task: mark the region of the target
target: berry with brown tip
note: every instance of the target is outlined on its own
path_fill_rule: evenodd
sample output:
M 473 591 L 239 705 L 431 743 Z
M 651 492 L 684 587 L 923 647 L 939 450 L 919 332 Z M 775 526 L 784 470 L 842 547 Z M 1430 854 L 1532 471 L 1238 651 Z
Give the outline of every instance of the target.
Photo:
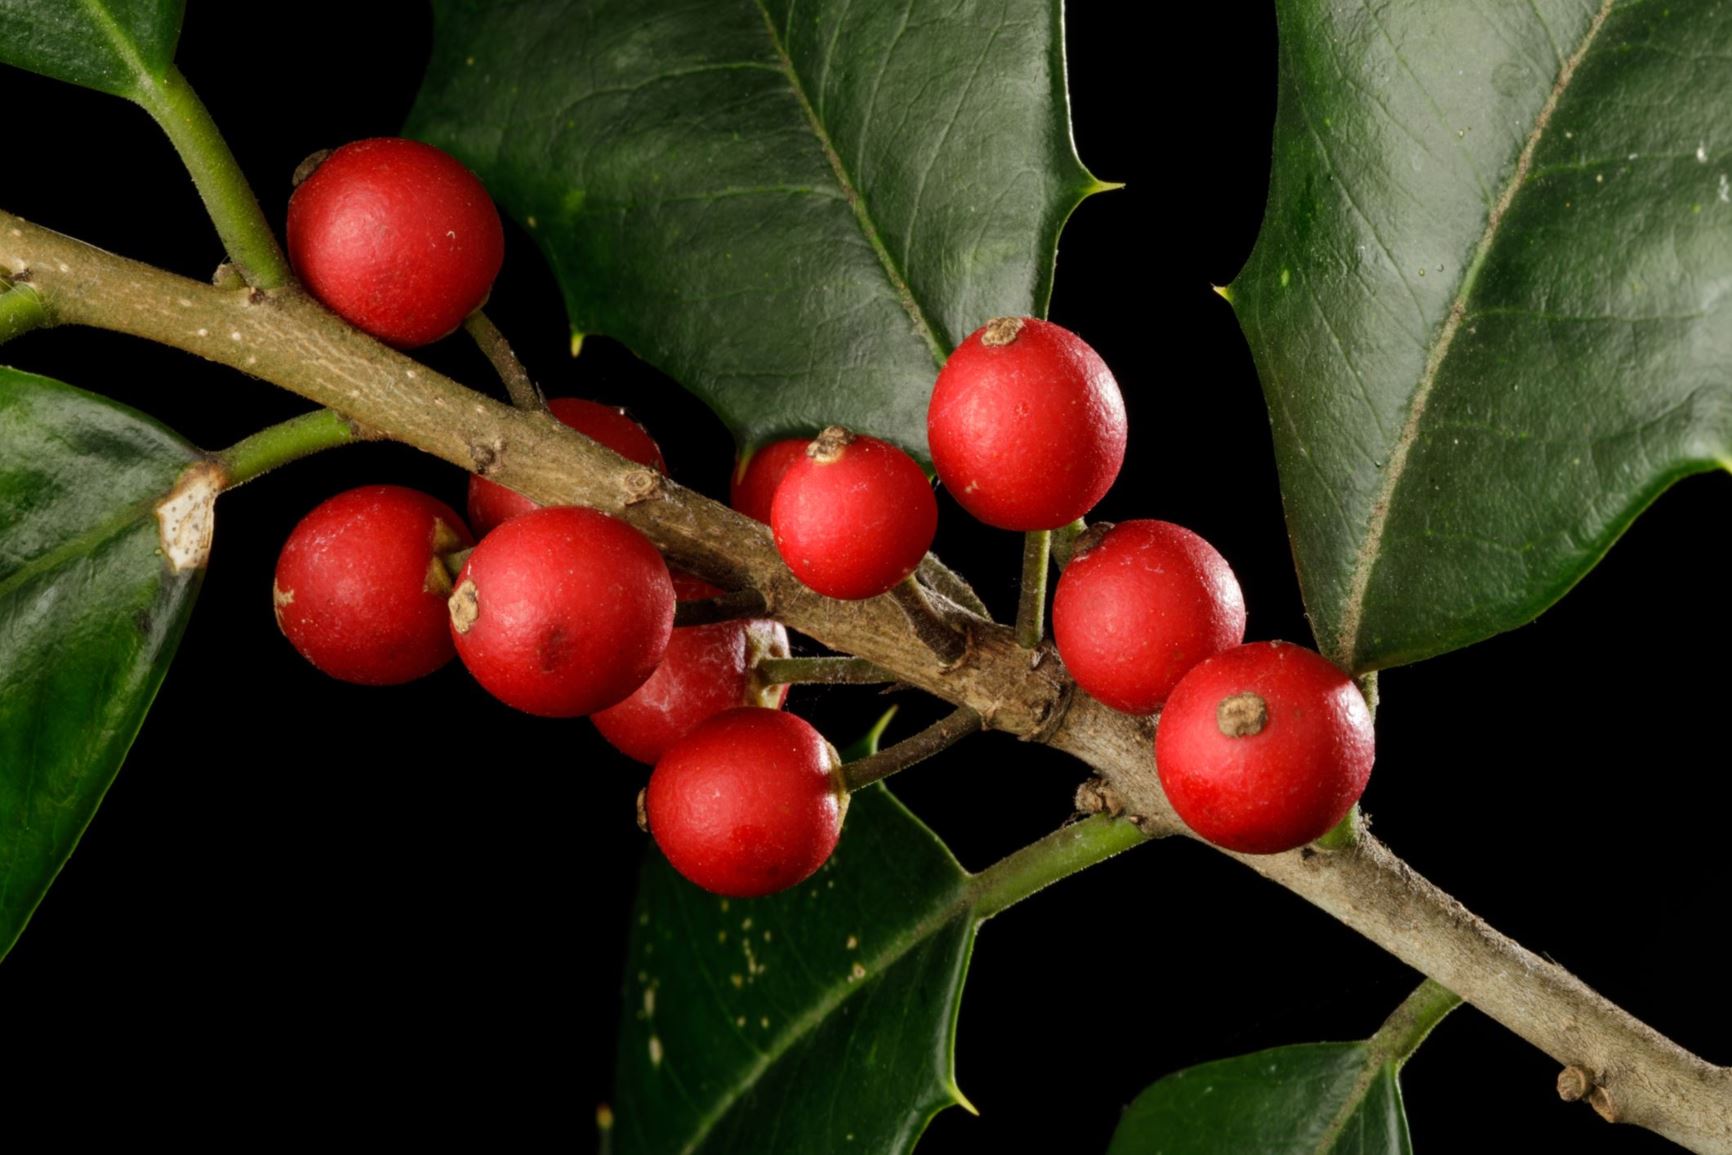
M 1124 404 L 1116 380 L 1094 350 L 1069 330 L 1034 317 L 997 317 L 963 341 L 950 356 L 937 379 L 928 412 L 928 438 L 934 467 L 941 482 L 970 514 L 991 526 L 1018 531 L 1053 530 L 1083 517 L 1110 489 L 1123 462 L 1127 434 Z
M 648 680 L 664 657 L 672 628 L 675 598 L 667 567 L 653 545 L 629 525 L 584 507 L 547 507 L 515 517 L 486 536 L 465 562 L 449 602 L 449 628 L 460 657 L 481 685 L 504 703 L 532 714 L 565 718 L 589 714 L 622 701 Z
M 1374 761 L 1375 736 L 1371 716 L 1360 691 L 1345 673 L 1315 652 L 1283 641 L 1242 645 L 1212 657 L 1191 670 L 1173 691 L 1161 716 L 1154 749 L 1158 773 L 1173 808 L 1192 830 L 1213 844 L 1242 853 L 1276 853 L 1300 847 L 1325 834 L 1343 818 L 1364 792 Z
M 913 573 L 931 545 L 937 526 L 937 505 L 927 476 L 909 455 L 887 442 L 831 426 L 808 446 L 805 456 L 791 467 L 775 493 L 770 520 L 779 554 L 799 580 L 817 593 L 834 598 L 854 600 L 882 595 Z
M 474 543 L 469 531 L 452 508 L 425 493 L 392 484 L 354 488 L 320 503 L 294 527 L 279 556 L 274 577 L 273 600 L 277 625 L 298 651 L 320 670 L 343 681 L 375 685 L 399 684 L 440 669 L 454 655 L 444 605 L 452 587 L 444 557 Z

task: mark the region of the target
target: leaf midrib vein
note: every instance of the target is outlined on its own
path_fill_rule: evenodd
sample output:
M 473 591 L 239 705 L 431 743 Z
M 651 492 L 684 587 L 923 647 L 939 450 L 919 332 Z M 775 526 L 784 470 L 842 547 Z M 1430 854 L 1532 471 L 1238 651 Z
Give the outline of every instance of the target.
M 1386 461 L 1366 529 L 1354 561 L 1333 657 L 1344 668 L 1355 668 L 1371 575 L 1380 556 L 1393 498 L 1402 477 L 1440 371 L 1464 319 L 1467 301 L 1513 199 L 1526 183 L 1536 150 L 1558 105 L 1613 8 L 1615 0 L 1603 0 L 1573 53 L 1561 66 L 1553 86 L 1536 117 L 1518 157 L 1514 171 L 1491 210 L 1443 324 L 1435 338 L 1409 405 L 1407 417 Z
M 909 316 L 917 333 L 927 346 L 937 366 L 942 367 L 949 354 L 915 296 L 905 276 L 885 243 L 860 191 L 856 186 L 807 92 L 764 0 L 754 0 L 761 13 L 781 70 L 785 76 L 864 236 L 878 260 L 894 294 Z

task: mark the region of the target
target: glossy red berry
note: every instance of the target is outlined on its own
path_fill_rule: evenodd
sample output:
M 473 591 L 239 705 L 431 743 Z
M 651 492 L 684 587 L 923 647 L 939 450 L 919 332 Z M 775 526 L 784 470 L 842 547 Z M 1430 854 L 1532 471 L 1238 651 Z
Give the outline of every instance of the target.
M 1097 542 L 1074 555 L 1057 585 L 1052 616 L 1054 639 L 1068 670 L 1080 686 L 1105 704 L 1127 713 L 1144 714 L 1158 709 L 1181 679 L 1197 662 L 1243 642 L 1247 614 L 1241 590 L 1227 562 L 1207 541 L 1188 529 L 1159 520 L 1137 520 L 1116 524 Z
M 345 681 L 376 685 L 403 683 L 436 671 L 454 656 L 444 607 L 452 585 L 443 557 L 473 544 L 471 534 L 451 507 L 423 493 L 399 486 L 377 485 L 348 490 L 318 505 L 297 524 L 281 551 L 275 573 L 273 599 L 277 624 L 296 649 L 321 671 Z
M 485 301 L 504 258 L 504 235 L 498 212 L 481 181 L 453 157 L 432 146 L 400 138 L 378 138 L 349 143 L 331 153 L 289 198 L 286 233 L 289 256 L 296 273 L 314 297 L 356 327 L 398 348 L 414 348 L 447 335 Z
M 937 526 L 937 507 L 930 483 L 921 468 L 905 452 L 883 441 L 831 427 L 810 444 L 805 457 L 791 467 L 773 497 L 771 522 L 779 554 L 800 581 L 818 593 L 839 599 L 863 599 L 885 593 L 913 572 L 930 547 Z
M 772 710 L 740 708 L 721 713 L 696 727 L 663 755 L 652 773 L 644 799 L 645 817 L 659 848 L 678 873 L 707 890 L 732 897 L 758 897 L 786 889 L 809 877 L 827 860 L 837 844 L 847 801 L 836 750 L 808 723 L 794 715 Z
M 674 629 L 663 661 L 649 680 L 622 702 L 592 715 L 592 721 L 607 741 L 629 757 L 652 766 L 670 746 L 702 722 L 734 706 L 780 708 L 788 686 L 768 684 L 755 670 L 763 657 L 787 657 L 789 652 L 787 632 L 780 623 L 766 620 L 743 620 Z M 682 601 L 714 596 L 720 591 L 677 573 L 674 585 Z
M 449 602 L 450 629 L 460 658 L 484 688 L 505 703 L 532 714 L 565 718 L 588 714 L 620 702 L 648 680 L 664 657 L 672 627 L 674 593 L 666 565 L 654 547 L 631 526 L 586 507 L 550 507 L 523 514 L 489 533 L 464 564 Z
M 1345 816 L 1365 789 L 1374 759 L 1374 729 L 1366 704 L 1350 677 L 1315 652 L 1279 641 L 1238 646 L 1206 660 L 1187 674 L 1169 698 L 1154 742 L 1158 773 L 1173 807 L 1192 830 L 1213 844 L 1243 853 L 1276 853 L 1305 845 L 1327 832 Z
M 659 448 L 644 428 L 628 416 L 624 409 L 577 398 L 553 398 L 548 401 L 548 409 L 558 420 L 632 461 L 665 474 L 666 465 Z M 504 486 L 471 474 L 467 506 L 470 524 L 476 533 L 484 536 L 500 524 L 530 510 L 541 508 L 540 504 Z
M 996 318 L 967 338 L 951 355 L 937 378 L 928 413 L 928 438 L 937 477 L 970 514 L 991 526 L 1020 531 L 1054 529 L 1081 518 L 1104 496 L 1116 478 L 1124 457 L 1127 433 L 1124 403 L 1115 379 L 1094 350 L 1069 330 L 1036 318 Z
M 730 503 L 734 509 L 764 523 L 769 524 L 774 494 L 791 467 L 804 458 L 809 439 L 790 439 L 770 443 L 750 452 L 738 464 L 731 480 Z

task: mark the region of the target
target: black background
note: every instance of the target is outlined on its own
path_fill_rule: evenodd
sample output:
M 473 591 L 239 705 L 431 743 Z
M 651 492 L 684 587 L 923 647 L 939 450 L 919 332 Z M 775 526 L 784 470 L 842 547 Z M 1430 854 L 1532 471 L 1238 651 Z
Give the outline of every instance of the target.
M 249 1136 L 368 1136 L 588 1150 L 593 1106 L 608 1099 L 626 916 L 642 840 L 630 817 L 643 772 L 606 748 L 587 724 L 530 720 L 495 704 L 454 666 L 418 686 L 366 691 L 320 677 L 276 633 L 267 597 L 276 550 L 296 519 L 322 497 L 367 481 L 414 483 L 461 506 L 462 476 L 405 448 L 377 444 L 314 458 L 225 498 L 209 578 L 178 660 L 107 803 L 0 975 L 0 1059 L 12 1121 L 29 1110 L 71 1118 L 79 1130 L 245 1146 Z M 1533 626 L 1384 678 L 1377 772 L 1365 800 L 1380 836 L 1470 907 L 1708 1059 L 1732 1061 L 1725 974 L 1726 661 L 1732 622 L 1720 561 L 1732 476 L 1689 479 L 1660 500 L 1575 592 Z M 1129 187 L 1083 205 L 1064 236 L 1051 315 L 1094 343 L 1123 383 L 1134 441 L 1124 475 L 1097 515 L 1167 517 L 1209 536 L 1240 574 L 1254 637 L 1306 640 L 1257 381 L 1230 310 L 1208 287 L 1231 280 L 1252 244 L 1263 207 L 1275 67 L 1273 14 L 1256 5 L 1174 6 L 1155 33 L 1129 35 L 1116 6 L 1076 4 L 1069 16 L 1074 125 L 1081 155 L 1098 175 Z M 920 1150 L 1100 1151 L 1123 1105 L 1153 1079 L 1189 1064 L 1280 1044 L 1369 1034 L 1418 976 L 1299 900 L 1201 846 L 1171 839 L 1072 879 L 984 928 L 961 1012 L 958 1081 L 983 1114 L 939 1116 Z M 420 5 L 192 3 L 180 61 L 227 133 L 273 220 L 280 221 L 294 164 L 314 149 L 397 130 L 429 51 L 430 20 Z M 0 68 L 0 203 L 30 219 L 192 276 L 208 277 L 221 252 L 171 149 L 146 116 L 123 102 Z M 1407 1068 L 1406 1093 L 1418 1149 L 1453 1152 L 1492 1138 L 1501 1150 L 1660 1151 L 1668 1144 L 1555 1099 L 1555 1063 L 1471 1009 L 1453 1015 Z M 516 227 L 491 311 L 548 389 L 632 403 L 685 483 L 723 494 L 732 446 L 698 402 L 604 339 L 571 361 L 557 286 Z M 168 350 L 93 331 L 49 331 L 14 342 L 6 361 L 127 400 L 210 447 L 305 408 L 292 396 Z M 976 869 L 1061 823 L 1081 770 L 1072 760 L 994 734 L 898 781 L 898 792 Z M 1001 618 L 1013 612 L 1017 539 L 973 525 L 947 499 L 938 550 L 971 576 Z M 844 741 L 883 705 L 871 691 L 800 689 L 791 705 Z M 426 352 L 429 362 L 478 384 L 489 377 L 477 355 L 455 339 Z M 936 714 L 909 694 L 905 725 Z

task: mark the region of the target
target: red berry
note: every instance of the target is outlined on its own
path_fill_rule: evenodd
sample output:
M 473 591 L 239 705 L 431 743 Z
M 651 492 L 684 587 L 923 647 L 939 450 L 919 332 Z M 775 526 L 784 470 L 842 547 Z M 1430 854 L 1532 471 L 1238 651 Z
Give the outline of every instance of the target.
M 1023 531 L 1054 529 L 1083 517 L 1109 490 L 1123 462 L 1127 434 L 1123 400 L 1112 374 L 1092 348 L 1068 330 L 1037 318 L 999 318 L 988 323 L 957 347 L 938 376 L 928 411 L 928 435 L 933 464 L 940 480 L 971 515 L 994 527 Z
M 903 451 L 885 442 L 831 427 L 809 445 L 806 456 L 791 467 L 774 495 L 771 520 L 778 552 L 800 581 L 818 593 L 839 599 L 863 599 L 885 593 L 911 574 L 929 549 L 936 530 L 937 507 L 930 483 L 921 468 Z
M 730 503 L 734 509 L 766 524 L 770 521 L 773 499 L 777 489 L 789 470 L 804 457 L 809 440 L 790 439 L 775 442 L 753 450 L 740 460 L 732 477 Z
M 629 757 L 652 766 L 671 745 L 703 721 L 727 709 L 742 706 L 778 708 L 786 696 L 787 686 L 766 684 L 754 669 L 761 656 L 787 657 L 789 650 L 785 627 L 773 621 L 732 621 L 674 629 L 663 661 L 649 680 L 623 702 L 594 714 L 592 720 L 607 741 Z
M 399 486 L 377 485 L 348 490 L 319 504 L 295 526 L 283 548 L 276 567 L 273 594 L 277 624 L 295 648 L 317 668 L 340 680 L 373 685 L 399 684 L 429 674 L 444 665 L 454 655 L 444 607 L 452 585 L 443 557 L 474 543 L 468 530 L 451 507 L 423 493 Z
M 758 897 L 786 889 L 809 877 L 829 858 L 838 840 L 847 800 L 836 750 L 808 723 L 794 715 L 766 709 L 736 708 L 718 714 L 694 729 L 662 755 L 651 776 L 643 802 L 649 828 L 663 854 L 680 874 L 709 891 L 733 897 Z
M 450 600 L 450 628 L 460 658 L 484 688 L 505 703 L 532 714 L 563 717 L 586 715 L 624 700 L 653 674 L 665 653 L 672 628 L 674 593 L 666 565 L 654 547 L 631 526 L 584 507 L 549 507 L 520 515 L 487 535 L 465 563 Z
M 1226 561 L 1208 542 L 1188 529 L 1159 520 L 1136 520 L 1117 524 L 1096 544 L 1073 556 L 1056 587 L 1052 617 L 1054 639 L 1066 666 L 1079 685 L 1103 703 L 1127 713 L 1146 714 L 1159 708 L 1184 675 L 1201 660 L 1243 642 L 1247 613 L 1240 588 Z
M 377 138 L 350 143 L 332 152 L 289 198 L 286 233 L 291 264 L 312 295 L 351 324 L 398 348 L 414 348 L 447 335 L 485 301 L 504 258 L 504 234 L 498 213 L 483 184 L 455 158 L 432 146 L 400 138 Z
M 548 410 L 559 420 L 631 461 L 665 473 L 666 465 L 659 448 L 643 427 L 629 417 L 624 409 L 577 398 L 555 398 L 548 401 Z M 497 526 L 514 517 L 541 507 L 538 503 L 504 486 L 476 475 L 471 475 L 467 508 L 470 523 L 475 532 L 484 536 Z
M 1212 844 L 1244 853 L 1276 853 L 1302 846 L 1327 832 L 1347 814 L 1365 788 L 1374 760 L 1374 729 L 1368 709 L 1357 687 L 1342 671 L 1313 651 L 1279 641 L 1243 645 L 1209 658 L 1187 674 L 1169 698 L 1157 731 L 1155 754 L 1160 779 L 1175 810 L 1191 829 Z

